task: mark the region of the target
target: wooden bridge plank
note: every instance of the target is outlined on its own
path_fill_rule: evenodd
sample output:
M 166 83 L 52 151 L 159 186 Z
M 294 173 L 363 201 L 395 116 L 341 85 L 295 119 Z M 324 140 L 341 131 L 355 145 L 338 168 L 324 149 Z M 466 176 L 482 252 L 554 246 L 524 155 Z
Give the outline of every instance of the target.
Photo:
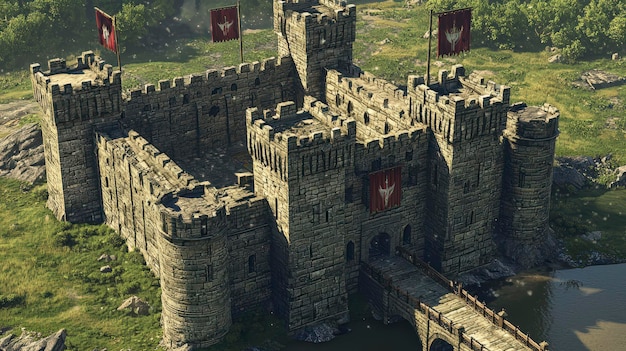
M 429 277 L 409 262 L 399 257 L 389 257 L 388 259 L 371 262 L 370 266 L 382 274 L 386 282 L 391 285 L 389 288 L 390 298 L 396 299 L 401 306 L 407 306 L 405 294 L 409 296 L 415 301 L 419 300 L 428 305 L 441 314 L 444 319 L 452 321 L 454 325 L 463 325 L 465 335 L 474 339 L 490 351 L 519 351 L 531 349 L 519 341 L 512 335 L 491 322 L 490 317 L 485 317 L 482 313 L 477 311 L 460 297 L 452 293 Z M 414 315 L 414 310 L 403 315 Z M 401 291 L 400 297 L 396 296 L 396 291 Z

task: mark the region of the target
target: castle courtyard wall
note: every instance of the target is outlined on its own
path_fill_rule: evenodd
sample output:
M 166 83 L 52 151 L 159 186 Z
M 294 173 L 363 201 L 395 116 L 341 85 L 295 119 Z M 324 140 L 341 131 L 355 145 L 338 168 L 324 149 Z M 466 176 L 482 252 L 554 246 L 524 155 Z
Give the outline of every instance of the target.
M 144 86 L 143 90 L 133 90 L 124 102 L 124 112 L 122 120 L 126 127 L 137 131 L 160 150 L 176 160 L 182 157 L 195 157 L 200 155 L 204 149 L 233 144 L 243 144 L 246 138 L 245 109 L 251 106 L 257 106 L 261 109 L 274 108 L 279 102 L 293 99 L 295 90 L 293 74 L 293 62 L 288 56 L 277 59 L 271 58 L 258 62 L 241 64 L 236 67 L 229 67 L 222 70 L 209 70 L 204 73 L 175 78 L 171 81 L 161 80 L 157 86 L 150 84 Z

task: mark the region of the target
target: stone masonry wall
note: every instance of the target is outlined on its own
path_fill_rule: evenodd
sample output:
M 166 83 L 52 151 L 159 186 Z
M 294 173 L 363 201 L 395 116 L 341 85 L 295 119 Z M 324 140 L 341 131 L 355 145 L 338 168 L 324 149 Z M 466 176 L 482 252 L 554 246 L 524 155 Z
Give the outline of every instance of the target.
M 519 103 L 511 106 L 507 120 L 507 128 L 505 132 L 505 156 L 506 166 L 503 181 L 503 198 L 500 219 L 500 240 L 501 248 L 507 256 L 511 257 L 519 263 L 528 267 L 541 263 L 547 248 L 545 242 L 549 229 L 549 214 L 555 145 L 558 129 L 559 110 L 547 104 L 541 107 L 528 107 L 524 104 Z
M 326 97 L 330 110 L 341 115 L 350 116 L 356 120 L 357 143 L 355 147 L 353 169 L 346 170 L 346 187 L 349 193 L 346 200 L 347 246 L 350 241 L 355 245 L 355 260 L 347 262 L 348 287 L 352 292 L 358 289 L 359 260 L 367 261 L 369 249 L 372 239 L 380 233 L 390 234 L 392 248 L 404 246 L 423 254 L 424 244 L 423 228 L 425 215 L 426 193 L 425 189 L 428 179 L 428 162 L 427 158 L 428 138 L 425 127 L 421 124 L 412 127 L 408 112 L 410 104 L 403 91 L 393 84 L 353 67 L 352 71 L 358 72 L 358 77 L 347 77 L 336 70 L 328 70 L 326 82 Z M 402 203 L 407 204 L 381 213 L 369 214 L 369 173 L 393 167 L 402 166 Z
M 120 113 L 121 103 L 121 83 L 119 71 L 113 72 L 112 66 L 96 59 L 93 53 L 85 52 L 77 61 L 77 68 L 68 69 L 64 60 L 58 59 L 49 61 L 49 70 L 44 72 L 38 64 L 31 65 L 31 79 L 35 98 L 40 104 L 44 112 L 44 117 L 41 122 L 44 139 L 44 151 L 46 162 L 49 167 L 47 174 L 49 193 L 48 206 L 58 219 L 74 222 L 87 222 L 96 223 L 102 221 L 99 189 L 93 139 L 94 128 L 115 123 Z M 81 71 L 85 74 L 73 75 L 73 71 Z
M 504 128 L 505 117 L 509 101 L 509 88 L 496 86 L 493 82 L 485 83 L 482 78 L 475 76 L 465 77 L 465 69 L 459 65 L 453 67 L 452 74 L 445 70 L 440 71 L 438 81 L 427 88 L 420 79 L 410 77 L 408 94 L 413 104 L 411 110 L 416 120 L 427 125 L 433 132 L 429 148 L 431 162 L 430 191 L 428 202 L 428 211 L 431 215 L 425 227 L 428 243 L 426 259 L 443 272 L 455 274 L 486 264 L 492 259 L 494 251 L 493 234 L 499 211 L 502 172 L 504 167 L 500 137 Z
M 141 251 L 150 267 L 161 277 L 164 332 L 164 339 L 168 345 L 175 346 L 187 342 L 200 348 L 217 343 L 230 327 L 232 315 L 269 302 L 271 293 L 271 279 L 269 249 L 270 229 L 266 222 L 267 206 L 265 200 L 254 196 L 249 190 L 235 186 L 223 189 L 218 197 L 212 188 L 207 188 L 184 172 L 170 159 L 134 131 L 126 133 L 118 129 L 113 129 L 100 133 L 97 137 L 104 211 L 107 224 L 118 230 L 130 247 Z M 186 214 L 195 202 L 198 210 L 191 218 Z M 219 199 L 215 205 L 202 199 Z M 231 306 L 231 290 L 237 297 Z M 217 206 L 215 217 L 210 207 L 205 206 Z M 250 266 L 250 256 L 254 256 L 253 267 Z
M 347 148 L 354 144 L 354 122 L 344 121 L 327 114 L 328 107 L 306 96 L 303 111 L 297 113 L 294 102 L 278 104 L 275 117 L 262 115 L 256 110 L 248 110 L 249 150 L 254 160 L 255 180 L 255 191 L 260 195 L 267 197 L 276 222 L 277 233 L 274 241 L 275 277 L 275 300 L 280 313 L 286 317 L 289 330 L 294 330 L 310 324 L 330 319 L 343 320 L 347 317 L 347 295 L 344 273 L 344 249 L 342 237 L 344 233 L 343 210 L 343 200 L 335 195 L 344 193 L 346 156 Z
M 278 102 L 294 99 L 293 61 L 288 57 L 277 59 L 271 58 L 258 62 L 241 64 L 236 67 L 229 67 L 222 70 L 209 70 L 200 75 L 196 74 L 167 81 L 159 81 L 158 88 L 150 84 L 139 90 L 133 90 L 124 102 L 124 111 L 122 122 L 130 129 L 135 130 L 162 151 L 174 159 L 199 155 L 203 149 L 226 146 L 232 144 L 244 144 L 246 135 L 245 128 L 245 109 L 254 106 L 264 109 L 273 108 Z
M 325 73 L 327 69 L 351 67 L 352 63 L 352 49 L 356 31 L 356 9 L 355 5 L 339 6 L 337 2 L 329 1 L 300 1 L 296 2 L 274 1 L 274 29 L 278 36 L 278 50 L 280 55 L 288 55 L 293 58 L 300 81 L 301 86 L 305 93 L 323 101 L 325 97 Z

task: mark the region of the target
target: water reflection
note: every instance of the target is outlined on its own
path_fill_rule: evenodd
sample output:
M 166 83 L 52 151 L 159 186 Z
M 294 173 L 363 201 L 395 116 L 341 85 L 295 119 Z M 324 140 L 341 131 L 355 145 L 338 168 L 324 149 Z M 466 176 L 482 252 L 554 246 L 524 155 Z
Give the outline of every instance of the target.
M 596 266 L 587 268 L 522 274 L 488 285 L 483 285 L 479 295 L 496 311 L 504 308 L 508 315 L 508 319 L 538 342 L 548 340 L 552 351 L 591 351 L 626 350 L 626 278 L 626 264 L 620 265 Z M 358 320 L 350 325 L 354 332 L 339 337 L 328 343 L 315 345 L 301 342 L 292 342 L 286 347 L 288 351 L 391 350 L 397 351 L 408 350 L 415 351 L 420 350 L 420 342 L 412 327 L 405 320 L 387 327 L 369 317 L 364 320 Z
M 509 319 L 523 330 L 528 331 L 536 341 L 549 340 L 552 350 L 591 351 L 624 349 L 626 330 L 626 279 L 626 264 L 599 266 L 536 274 L 522 274 L 492 285 L 488 287 L 496 298 L 489 303 L 495 309 L 505 308 Z

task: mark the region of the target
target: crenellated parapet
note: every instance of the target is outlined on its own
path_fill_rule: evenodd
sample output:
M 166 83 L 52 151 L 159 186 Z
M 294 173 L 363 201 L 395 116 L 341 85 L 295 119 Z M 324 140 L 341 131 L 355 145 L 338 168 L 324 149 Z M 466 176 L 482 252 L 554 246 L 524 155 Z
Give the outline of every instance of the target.
M 182 99 L 168 100 L 171 104 L 187 104 L 199 98 L 205 98 L 204 94 L 196 94 L 204 90 L 210 95 L 220 95 L 236 92 L 241 88 L 247 88 L 261 85 L 261 79 L 278 78 L 274 75 L 285 75 L 291 69 L 292 59 L 285 56 L 277 59 L 273 57 L 265 59 L 260 62 L 242 63 L 237 66 L 227 67 L 220 70 L 210 69 L 201 74 L 193 74 L 183 77 L 177 77 L 170 80 L 160 80 L 157 85 L 147 84 L 141 89 L 135 89 L 125 96 L 125 104 L 132 104 L 135 99 L 142 99 L 144 95 L 148 97 L 155 95 L 177 97 L 177 94 L 186 92 L 188 96 L 182 95 Z
M 313 96 L 320 100 L 324 101 L 324 84 L 326 69 L 349 68 L 352 64 L 352 48 L 356 32 L 356 6 L 333 1 L 274 1 L 274 30 L 278 37 L 278 50 L 280 55 L 288 55 L 293 58 L 304 94 Z
M 465 68 L 461 65 L 454 65 L 451 73 L 446 70 L 441 70 L 438 75 L 438 81 L 428 86 L 424 82 L 423 78 L 409 75 L 408 84 L 408 94 L 413 99 L 412 114 L 416 121 L 427 125 L 437 134 L 451 144 L 486 136 L 500 135 L 505 125 L 510 96 L 510 88 L 491 81 L 485 82 L 484 78 L 474 74 L 465 78 Z
M 73 121 L 80 121 L 102 116 L 118 114 L 121 108 L 121 72 L 117 70 L 114 71 L 112 66 L 97 58 L 93 52 L 87 51 L 77 58 L 76 66 L 68 67 L 64 59 L 53 59 L 48 61 L 48 71 L 42 71 L 40 64 L 32 64 L 30 68 L 32 85 L 35 99 L 39 102 L 46 115 L 53 119 L 55 124 Z
M 558 122 L 560 113 L 558 109 L 548 104 L 538 107 L 529 107 L 522 103 L 517 103 L 512 105 L 508 114 L 505 136 L 511 140 L 515 140 L 518 143 L 525 141 L 530 143 L 533 142 L 549 141 L 555 139 L 558 135 Z

